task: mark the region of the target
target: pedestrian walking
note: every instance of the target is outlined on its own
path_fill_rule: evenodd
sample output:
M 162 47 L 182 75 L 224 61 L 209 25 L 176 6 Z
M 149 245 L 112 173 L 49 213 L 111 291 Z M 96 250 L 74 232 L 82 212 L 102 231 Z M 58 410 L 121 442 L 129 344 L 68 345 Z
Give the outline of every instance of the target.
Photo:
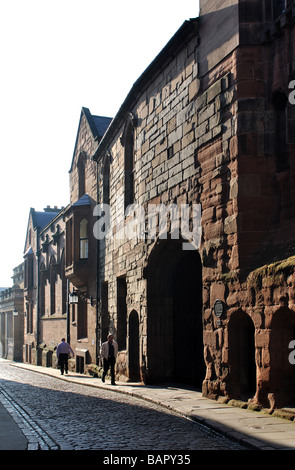
M 114 341 L 113 336 L 112 334 L 108 334 L 107 341 L 102 344 L 101 353 L 101 357 L 103 360 L 103 367 L 102 382 L 105 382 L 105 377 L 110 367 L 111 375 L 111 384 L 116 386 L 115 381 L 115 364 L 118 352 L 118 345 L 116 341 Z
M 65 340 L 65 338 L 62 338 L 61 342 L 58 346 L 56 351 L 57 357 L 61 372 L 61 374 L 62 376 L 65 370 L 66 375 L 68 372 L 68 358 L 70 353 L 74 358 L 74 353 L 71 347 Z

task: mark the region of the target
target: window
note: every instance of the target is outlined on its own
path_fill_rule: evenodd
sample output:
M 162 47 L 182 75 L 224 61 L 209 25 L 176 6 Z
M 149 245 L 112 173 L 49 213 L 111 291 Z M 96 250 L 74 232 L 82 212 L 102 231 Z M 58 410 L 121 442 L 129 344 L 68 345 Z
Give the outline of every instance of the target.
M 101 292 L 102 309 L 101 310 L 101 338 L 102 342 L 106 341 L 109 330 L 109 324 L 110 322 L 108 308 L 108 282 L 106 281 L 102 283 Z
M 122 136 L 120 139 L 121 143 L 124 148 L 124 206 L 125 210 L 130 205 L 134 203 L 135 189 L 134 167 L 135 165 L 134 140 L 134 130 L 137 125 L 137 120 L 136 116 L 132 113 L 128 113 Z
M 110 157 L 106 156 L 103 171 L 103 203 L 105 204 L 109 204 L 110 200 L 110 165 L 109 158 Z
M 24 284 L 25 288 L 29 289 L 33 288 L 34 272 L 34 263 L 33 254 L 30 254 L 26 256 L 25 261 L 24 268 L 25 266 L 25 277 Z
M 80 259 L 87 259 L 88 257 L 88 222 L 85 218 L 80 221 Z
M 81 198 L 85 193 L 85 164 L 86 156 L 83 154 L 82 153 L 79 157 L 79 159 L 77 164 L 78 174 L 79 194 L 79 198 Z
M 55 314 L 56 306 L 56 274 L 54 265 L 54 261 L 55 260 L 51 259 L 50 266 L 50 311 L 51 315 Z
M 71 266 L 73 262 L 73 220 L 71 217 L 66 223 L 66 266 Z
M 125 150 L 125 208 L 134 202 L 134 141 L 133 130 L 131 127 L 128 133 Z
M 27 304 L 26 302 L 26 308 L 27 326 L 27 333 L 29 334 L 33 333 L 33 308 L 32 304 L 28 302 Z
M 61 275 L 60 275 L 62 286 L 62 314 L 66 313 L 67 309 L 67 281 L 65 275 L 65 264 L 64 253 L 62 254 L 61 267 Z
M 43 262 L 40 267 L 40 299 L 39 297 L 40 305 L 40 315 L 43 316 L 45 315 L 45 285 L 46 283 L 45 266 Z
M 287 170 L 289 167 L 289 162 L 287 140 L 287 105 L 288 99 L 286 95 L 282 91 L 278 91 L 273 94 L 273 103 L 275 115 L 275 145 L 276 165 L 276 169 L 278 173 Z
M 78 304 L 78 308 L 77 329 L 77 339 L 87 338 L 87 303 L 86 301 L 79 298 Z
M 13 338 L 13 317 L 11 312 L 7 312 L 6 315 L 6 326 L 7 330 L 6 331 L 6 335 L 7 339 L 9 338 Z
M 273 18 L 274 20 L 284 12 L 286 8 L 286 0 L 273 0 L 272 6 L 273 12 Z
M 127 286 L 126 279 L 123 277 L 117 279 L 117 337 L 119 350 L 123 350 L 126 349 L 127 324 Z

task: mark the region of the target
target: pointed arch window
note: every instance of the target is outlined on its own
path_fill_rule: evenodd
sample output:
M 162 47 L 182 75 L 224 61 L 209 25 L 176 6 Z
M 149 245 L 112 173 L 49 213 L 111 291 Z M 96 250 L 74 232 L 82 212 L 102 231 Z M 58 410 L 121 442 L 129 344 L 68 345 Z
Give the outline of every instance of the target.
M 62 284 L 62 312 L 63 314 L 66 313 L 67 309 L 67 280 L 65 274 L 65 253 L 63 249 L 61 257 L 61 271 L 60 275 Z
M 86 191 L 86 178 L 85 171 L 86 155 L 83 153 L 81 153 L 79 157 L 77 165 L 78 175 L 78 183 L 79 189 L 78 194 L 80 199 L 85 193 Z
M 51 315 L 55 314 L 56 306 L 56 276 L 55 261 L 54 257 L 51 257 L 50 264 L 49 276 L 50 284 L 50 313 Z
M 43 316 L 45 315 L 45 293 L 46 277 L 45 266 L 43 262 L 42 262 L 40 266 L 40 299 L 39 297 L 40 305 L 40 315 Z

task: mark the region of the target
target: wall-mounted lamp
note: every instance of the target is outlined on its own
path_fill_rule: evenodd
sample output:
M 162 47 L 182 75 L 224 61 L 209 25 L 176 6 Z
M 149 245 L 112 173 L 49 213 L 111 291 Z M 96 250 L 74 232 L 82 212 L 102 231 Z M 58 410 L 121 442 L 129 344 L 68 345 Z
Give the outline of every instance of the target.
M 79 297 L 78 296 L 78 292 L 76 291 L 74 291 L 69 294 L 69 303 L 72 304 L 78 304 Z
M 95 300 L 92 296 L 89 297 L 84 294 L 77 291 L 74 291 L 69 294 L 69 304 L 78 304 L 79 300 L 79 298 L 83 301 L 87 301 L 88 298 L 92 307 Z
M 18 310 L 14 309 L 13 314 L 13 316 L 18 316 L 18 312 L 19 314 Z

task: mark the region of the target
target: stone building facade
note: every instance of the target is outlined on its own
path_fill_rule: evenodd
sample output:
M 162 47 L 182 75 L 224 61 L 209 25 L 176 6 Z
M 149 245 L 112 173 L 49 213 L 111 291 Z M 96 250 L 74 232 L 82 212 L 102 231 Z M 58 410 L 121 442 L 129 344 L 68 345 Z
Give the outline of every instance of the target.
M 213 169 L 214 179 L 219 170 L 217 192 L 232 205 L 233 213 L 223 214 L 224 225 L 217 233 L 217 241 L 225 243 L 212 256 L 217 269 L 210 273 L 213 266 L 210 262 L 207 270 L 203 259 L 203 292 L 205 357 L 207 372 L 203 387 L 204 393 L 214 396 L 250 397 L 264 406 L 272 408 L 284 405 L 294 398 L 294 368 L 289 359 L 290 341 L 294 339 L 294 294 L 293 289 L 294 255 L 294 193 L 293 189 L 294 144 L 294 107 L 289 101 L 289 84 L 294 74 L 294 2 L 277 1 L 267 2 L 247 2 L 237 2 L 236 6 L 231 6 L 233 17 L 239 17 L 239 27 L 235 35 L 237 43 L 228 58 L 215 66 L 213 53 L 212 70 L 208 70 L 203 80 L 219 72 L 230 59 L 233 99 L 230 114 L 232 125 L 223 127 L 223 137 L 230 132 L 226 157 L 228 161 L 228 171 L 224 173 L 226 167 Z M 220 319 L 213 315 L 214 303 L 217 298 L 224 302 L 225 312 Z M 207 13 L 208 2 L 203 5 L 201 15 Z M 207 14 L 217 21 L 219 12 Z M 232 239 L 236 240 L 232 248 L 228 241 Z
M 96 365 L 100 351 L 100 335 L 98 325 L 97 266 L 97 241 L 93 236 L 93 227 L 94 221 L 93 212 L 97 202 L 98 180 L 97 166 L 91 158 L 98 143 L 111 121 L 111 118 L 96 116 L 92 116 L 88 108 L 82 108 L 70 171 L 70 203 L 65 212 L 66 243 L 65 260 L 65 276 L 69 284 L 69 293 L 78 293 L 78 303 L 69 305 L 69 332 L 68 339 L 75 352 L 76 358 L 75 369 L 82 373 L 87 370 L 86 364 L 92 364 Z
M 51 287 L 46 287 L 46 273 L 53 281 L 53 276 L 57 259 L 51 251 L 52 245 L 53 229 L 49 240 L 45 230 L 45 239 L 42 231 L 48 226 L 53 227 L 53 221 L 58 215 L 60 211 L 57 207 L 53 208 L 48 207 L 42 211 L 37 211 L 33 208 L 30 209 L 27 228 L 24 251 L 24 327 L 23 350 L 23 361 L 34 364 L 42 365 L 43 350 L 46 344 L 43 338 L 43 328 L 41 324 L 46 316 L 53 314 L 55 310 L 53 300 L 55 295 L 48 293 Z M 44 251 L 46 246 L 47 252 Z
M 67 303 L 68 289 L 67 281 L 65 277 L 65 210 L 61 209 L 57 214 L 54 208 L 52 212 L 48 212 L 53 216 L 47 224 L 39 231 L 38 240 L 38 244 L 39 248 L 36 269 L 38 270 L 37 291 L 37 299 L 39 307 L 38 314 L 39 318 L 38 331 L 38 365 L 49 366 L 55 366 L 56 362 L 56 347 L 63 337 L 67 336 L 68 327 L 67 316 L 68 301 Z
M 288 100 L 288 86 L 294 75 L 294 2 L 221 1 L 200 1 L 200 17 L 185 23 L 134 85 L 98 146 L 94 156 L 105 184 L 101 186 L 100 202 L 109 202 L 112 223 L 111 232 L 99 244 L 99 280 L 101 291 L 101 323 L 112 327 L 119 344 L 118 373 L 146 381 L 175 380 L 202 386 L 204 395 L 214 397 L 220 396 L 250 399 L 270 408 L 284 404 L 294 396 L 294 372 L 289 360 L 289 345 L 294 336 L 293 275 L 294 218 L 293 209 L 294 109 Z M 142 236 L 141 226 L 146 234 L 150 206 L 179 206 L 201 204 L 202 239 L 198 250 L 185 250 L 181 232 L 177 238 L 170 226 L 166 239 L 162 237 L 156 220 L 156 237 Z M 139 205 L 128 214 L 125 208 L 131 204 Z M 137 231 L 133 237 L 125 236 L 128 229 Z M 142 209 L 144 223 L 139 222 L 138 214 Z M 104 186 L 109 194 L 104 199 Z M 97 227 L 100 235 L 102 221 Z
M 31 210 L 25 252 L 25 336 L 24 359 L 31 362 L 37 345 L 43 360 L 50 366 L 52 348 L 64 331 L 76 353 L 74 368 L 83 373 L 87 364 L 100 365 L 100 345 L 110 330 L 118 342 L 117 376 L 122 379 L 154 383 L 158 381 L 175 381 L 202 387 L 204 396 L 249 399 L 271 409 L 284 405 L 294 398 L 295 373 L 290 358 L 290 343 L 295 338 L 294 205 L 294 107 L 289 99 L 289 85 L 295 78 L 294 28 L 295 2 L 288 0 L 200 0 L 200 17 L 185 22 L 135 83 L 113 119 L 91 115 L 87 108 L 82 108 L 70 172 L 70 204 L 43 223 L 36 220 L 42 216 Z M 70 293 L 78 294 L 78 305 L 70 304 Z M 35 273 L 31 265 L 39 266 Z
M 137 81 L 99 144 L 94 156 L 104 183 L 100 188 L 100 203 L 107 203 L 110 208 L 110 228 L 107 236 L 103 238 L 96 234 L 101 239 L 99 245 L 99 280 L 101 291 L 101 329 L 106 329 L 105 324 L 114 334 L 119 344 L 119 356 L 117 362 L 118 375 L 148 382 L 159 380 L 194 380 L 199 386 L 202 380 L 203 364 L 201 285 L 201 265 L 198 253 L 182 250 L 182 239 L 171 237 L 171 229 L 167 227 L 167 237 L 160 235 L 156 214 L 152 223 L 154 234 L 150 239 L 148 233 L 149 208 L 168 207 L 172 203 L 176 209 L 182 204 L 200 203 L 200 170 L 195 153 L 195 131 L 197 127 L 196 100 L 199 87 L 197 56 L 198 36 L 198 20 L 191 20 L 184 24 L 146 71 Z M 175 362 L 176 350 L 181 350 L 184 354 Z M 182 362 L 184 355 L 192 362 L 185 363 L 185 371 Z M 180 299 L 187 294 L 186 305 Z M 187 342 L 188 331 L 192 340 Z M 98 218 L 96 229 L 100 227 Z M 194 352 L 190 349 L 194 343 Z
M 13 269 L 13 285 L 9 288 L 1 290 L 0 297 L 0 357 L 19 362 L 22 362 L 22 354 L 24 325 L 23 297 L 24 277 L 24 265 L 22 262 L 20 265 Z

